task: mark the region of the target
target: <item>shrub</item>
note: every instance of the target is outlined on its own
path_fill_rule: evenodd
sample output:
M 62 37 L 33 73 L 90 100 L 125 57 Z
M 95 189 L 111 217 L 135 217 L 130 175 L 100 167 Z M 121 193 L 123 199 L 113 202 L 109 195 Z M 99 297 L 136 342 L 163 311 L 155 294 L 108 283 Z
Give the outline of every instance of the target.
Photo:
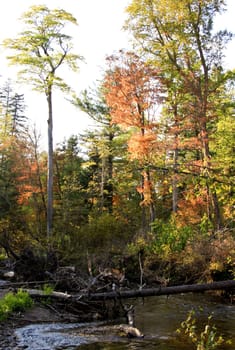
M 212 350 L 216 349 L 222 345 L 227 343 L 227 344 L 232 342 L 229 341 L 225 341 L 223 337 L 222 336 L 217 334 L 217 330 L 215 326 L 210 324 L 212 316 L 208 316 L 208 321 L 204 328 L 201 332 L 197 332 L 196 321 L 194 317 L 195 311 L 191 310 L 188 315 L 186 320 L 181 323 L 181 328 L 177 330 L 177 334 L 178 333 L 185 336 L 195 345 L 195 349 L 198 350 Z
M 33 304 L 33 302 L 31 298 L 28 293 L 21 290 L 19 290 L 15 295 L 11 292 L 7 293 L 4 298 L 0 300 L 0 321 L 2 321 L 6 319 L 11 313 L 16 312 L 23 311 L 28 308 L 30 308 Z
M 152 243 L 150 248 L 153 253 L 159 253 L 164 255 L 168 255 L 169 253 L 180 252 L 184 249 L 189 239 L 193 234 L 192 228 L 188 226 L 178 227 L 175 222 L 174 218 L 168 222 L 164 222 L 160 220 L 155 220 L 152 224 L 152 230 L 155 237 Z

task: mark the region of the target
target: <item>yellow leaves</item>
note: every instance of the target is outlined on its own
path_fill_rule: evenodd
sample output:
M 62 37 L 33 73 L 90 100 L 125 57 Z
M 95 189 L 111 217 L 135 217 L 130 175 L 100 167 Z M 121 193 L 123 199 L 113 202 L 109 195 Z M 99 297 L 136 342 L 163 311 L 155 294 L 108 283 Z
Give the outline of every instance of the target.
M 212 271 L 221 271 L 219 272 L 223 271 L 224 267 L 223 263 L 220 261 L 211 261 L 210 264 L 209 269 Z

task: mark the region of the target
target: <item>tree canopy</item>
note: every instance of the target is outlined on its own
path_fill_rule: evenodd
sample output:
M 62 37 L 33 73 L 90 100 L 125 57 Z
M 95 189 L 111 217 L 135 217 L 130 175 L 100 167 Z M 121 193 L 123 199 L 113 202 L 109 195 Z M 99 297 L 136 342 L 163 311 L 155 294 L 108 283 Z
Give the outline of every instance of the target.
M 68 86 L 62 78 L 57 75 L 57 69 L 62 65 L 66 65 L 74 71 L 78 70 L 78 62 L 83 58 L 72 52 L 73 47 L 72 42 L 72 37 L 66 33 L 65 26 L 70 24 L 77 25 L 77 20 L 69 13 L 61 9 L 56 9 L 52 10 L 43 5 L 35 5 L 22 15 L 21 20 L 25 26 L 25 30 L 19 34 L 17 38 L 13 39 L 6 39 L 4 42 L 5 47 L 13 51 L 14 55 L 8 55 L 9 62 L 13 65 L 18 65 L 22 67 L 19 73 L 21 79 L 27 84 L 32 84 L 35 90 L 48 94 L 48 88 L 52 86 L 57 86 L 63 90 L 67 90 Z

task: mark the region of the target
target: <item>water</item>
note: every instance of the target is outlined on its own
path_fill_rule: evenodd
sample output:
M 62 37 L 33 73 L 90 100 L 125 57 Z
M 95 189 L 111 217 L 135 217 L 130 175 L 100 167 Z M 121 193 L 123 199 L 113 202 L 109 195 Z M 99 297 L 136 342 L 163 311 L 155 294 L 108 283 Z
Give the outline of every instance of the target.
M 18 344 L 20 348 L 34 350 L 51 350 L 60 348 L 61 349 L 67 349 L 72 346 L 74 347 L 88 342 L 85 338 L 79 337 L 81 336 L 69 332 L 69 331 L 78 327 L 78 324 L 39 324 L 37 325 L 33 324 L 19 329 L 15 332 L 19 340 Z M 82 324 L 79 325 L 82 326 Z
M 194 309 L 196 318 L 199 322 L 199 326 L 203 328 L 208 321 L 208 316 L 212 315 L 212 324 L 215 324 L 218 334 L 222 334 L 225 339 L 231 339 L 233 344 L 223 346 L 223 350 L 235 350 L 235 305 L 219 303 L 218 300 L 208 295 L 196 294 L 187 294 L 167 297 L 163 296 L 146 298 L 144 301 L 137 299 L 131 302 L 135 304 L 135 319 L 136 325 L 146 336 L 142 339 L 129 339 L 121 336 L 113 331 L 113 326 L 102 323 L 82 324 L 51 324 L 31 325 L 17 330 L 16 334 L 19 340 L 19 345 L 18 349 L 39 350 L 126 350 L 124 349 L 137 350 L 143 349 L 150 350 L 193 350 L 195 347 L 179 338 L 176 334 L 176 329 L 180 327 L 180 323 L 185 320 L 190 310 Z

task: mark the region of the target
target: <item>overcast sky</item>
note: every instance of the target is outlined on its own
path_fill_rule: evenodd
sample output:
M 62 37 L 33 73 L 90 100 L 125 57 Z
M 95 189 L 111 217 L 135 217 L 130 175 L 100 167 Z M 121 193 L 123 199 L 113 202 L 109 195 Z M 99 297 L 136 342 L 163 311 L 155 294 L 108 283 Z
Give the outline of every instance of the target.
M 10 37 L 14 38 L 22 30 L 18 19 L 31 5 L 45 4 L 50 8 L 61 8 L 71 13 L 77 19 L 79 26 L 74 28 L 72 35 L 74 39 L 74 51 L 84 56 L 87 63 L 80 64 L 80 73 L 76 74 L 72 73 L 67 75 L 67 83 L 73 87 L 77 92 L 92 85 L 99 78 L 105 63 L 104 62 L 105 56 L 111 54 L 116 50 L 128 47 L 128 41 L 127 34 L 121 30 L 125 19 L 124 9 L 131 0 L 30 0 L 6 0 L 1 7 L 0 18 L 0 41 Z M 76 109 L 67 102 L 60 93 L 56 93 L 54 101 L 54 139 L 55 143 L 59 142 L 73 134 L 79 133 L 93 123 Z M 46 146 L 47 124 L 47 109 L 45 97 L 35 92 L 33 93 L 25 87 L 19 87 L 19 93 L 25 93 L 26 104 L 28 105 L 27 111 L 27 115 L 33 122 L 36 121 L 37 128 L 41 130 L 43 137 L 42 143 Z M 226 28 L 235 33 L 235 23 L 234 19 L 235 11 L 235 0 L 228 0 L 228 11 L 217 23 L 220 28 Z M 0 53 L 0 84 L 1 86 L 8 77 L 15 79 L 16 69 L 12 68 L 8 68 L 5 56 L 5 52 L 1 48 Z M 230 67 L 234 66 L 234 41 L 229 45 L 228 52 L 228 57 L 227 61 Z

